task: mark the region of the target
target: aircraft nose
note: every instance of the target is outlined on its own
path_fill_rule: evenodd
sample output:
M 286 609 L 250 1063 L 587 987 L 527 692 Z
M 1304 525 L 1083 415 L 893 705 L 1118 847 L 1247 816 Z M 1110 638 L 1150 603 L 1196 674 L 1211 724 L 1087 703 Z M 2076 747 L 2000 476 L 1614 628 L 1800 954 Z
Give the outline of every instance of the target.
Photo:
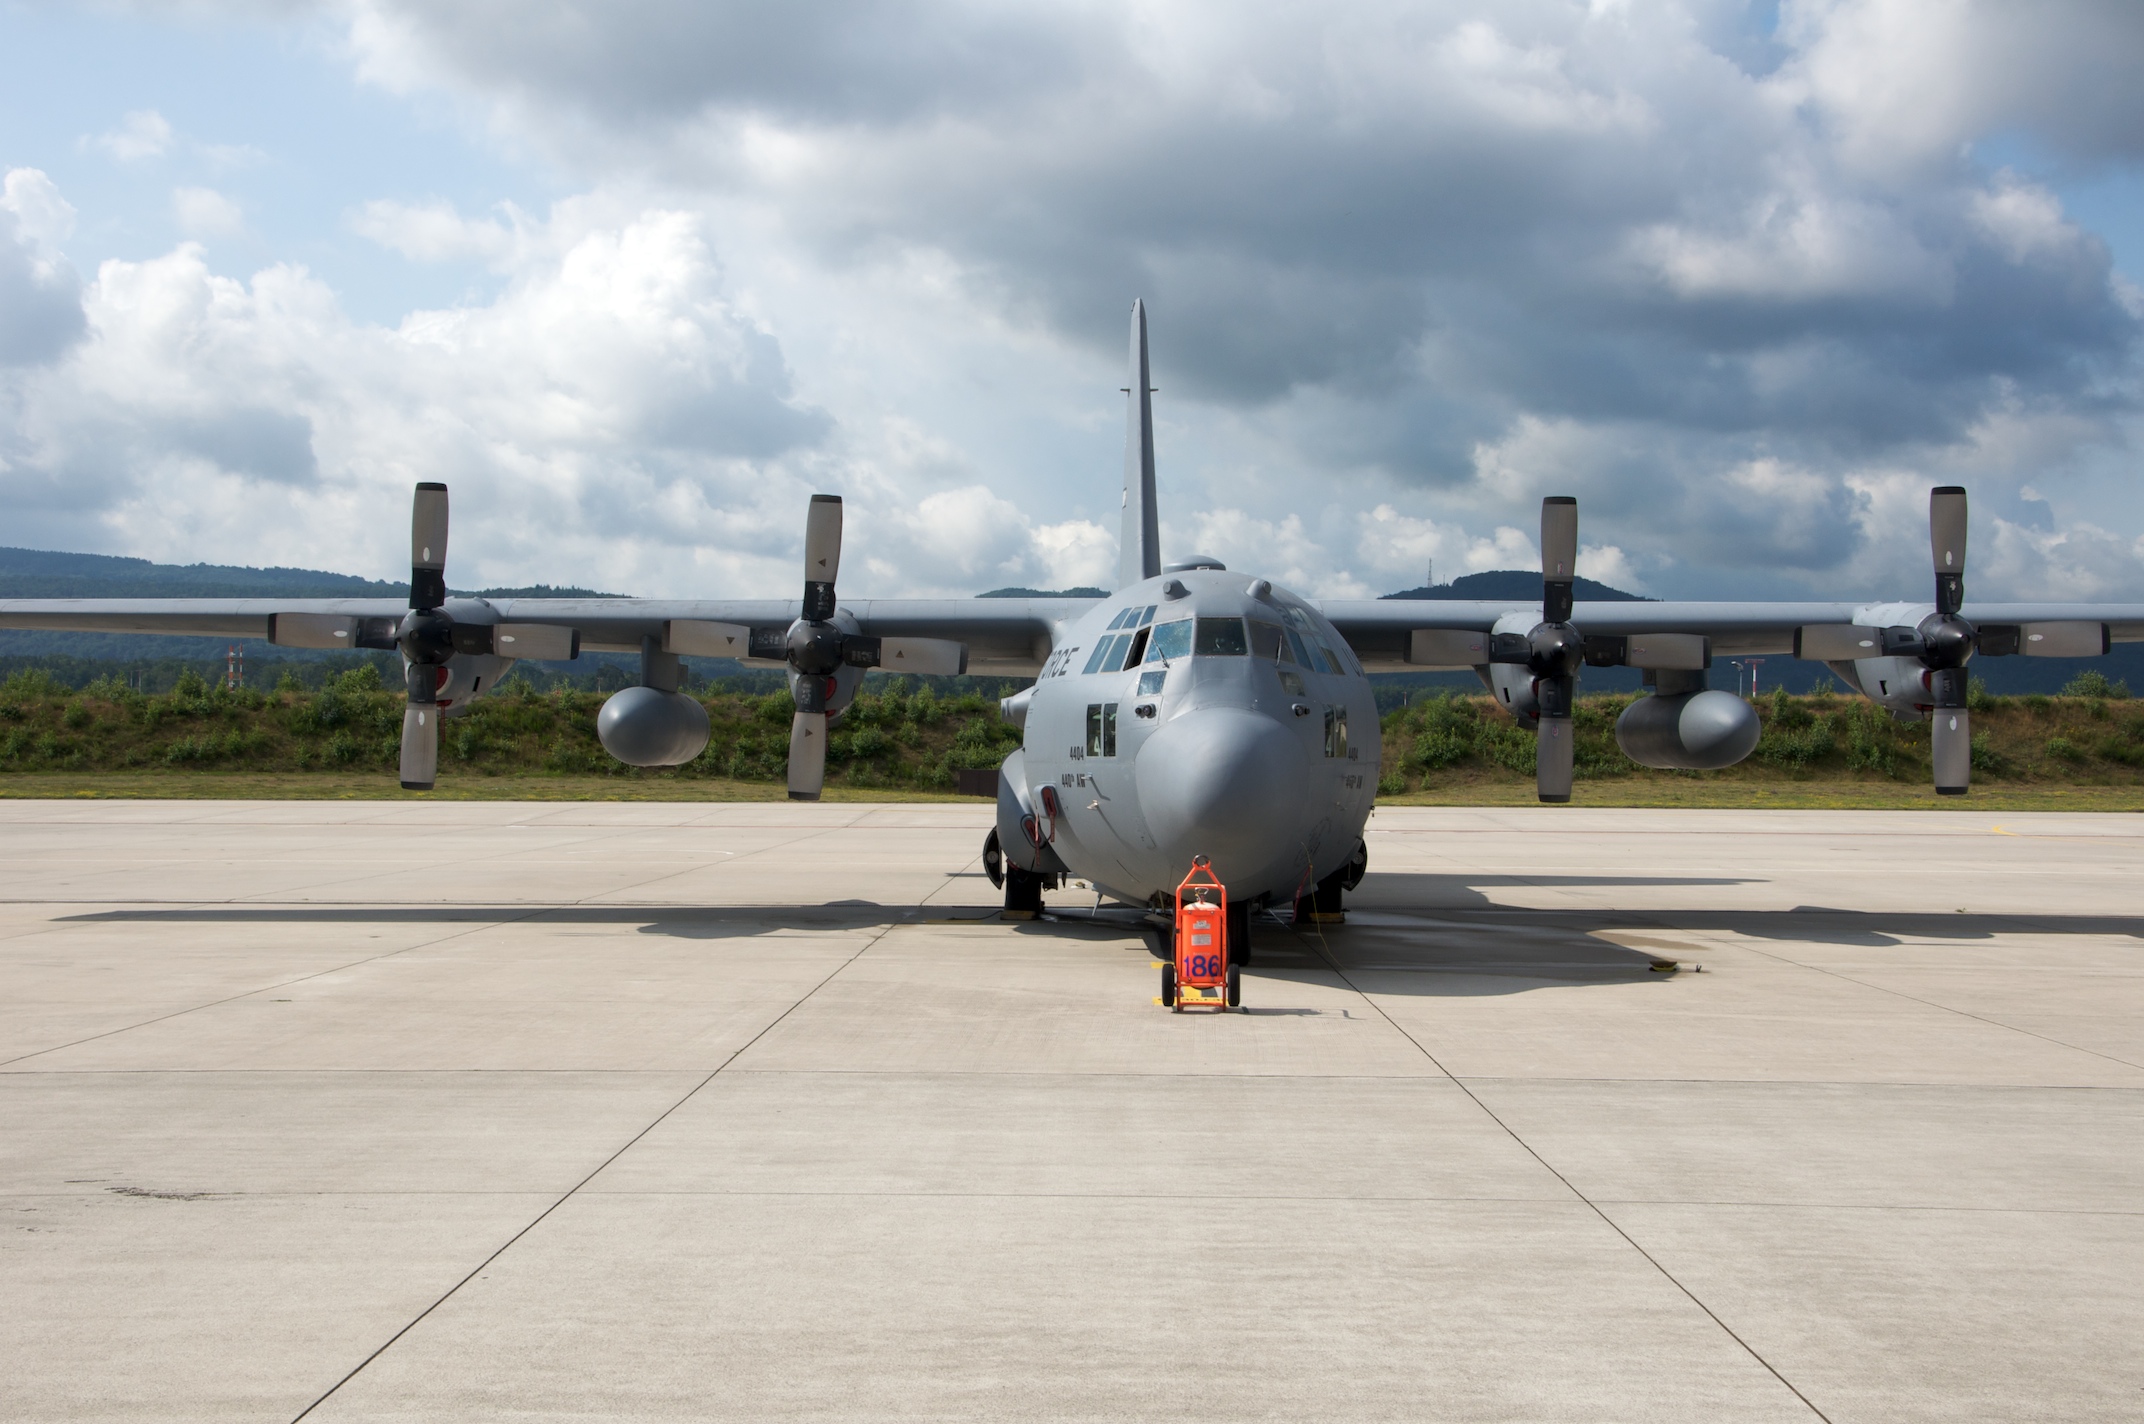
M 1188 867 L 1194 854 L 1205 854 L 1225 884 L 1246 886 L 1295 874 L 1304 855 L 1301 840 L 1308 823 L 1309 765 L 1300 740 L 1274 719 L 1243 708 L 1205 708 L 1182 714 L 1158 729 L 1139 750 L 1135 779 L 1146 824 L 1171 862 Z

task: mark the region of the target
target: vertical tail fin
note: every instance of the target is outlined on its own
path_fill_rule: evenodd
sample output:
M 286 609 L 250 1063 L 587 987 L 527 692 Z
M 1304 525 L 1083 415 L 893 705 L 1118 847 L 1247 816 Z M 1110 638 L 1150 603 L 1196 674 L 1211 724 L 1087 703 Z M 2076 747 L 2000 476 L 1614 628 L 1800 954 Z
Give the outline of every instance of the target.
M 1118 589 L 1125 589 L 1161 573 L 1152 417 L 1150 368 L 1143 301 L 1135 301 L 1132 311 L 1130 341 L 1130 378 Z

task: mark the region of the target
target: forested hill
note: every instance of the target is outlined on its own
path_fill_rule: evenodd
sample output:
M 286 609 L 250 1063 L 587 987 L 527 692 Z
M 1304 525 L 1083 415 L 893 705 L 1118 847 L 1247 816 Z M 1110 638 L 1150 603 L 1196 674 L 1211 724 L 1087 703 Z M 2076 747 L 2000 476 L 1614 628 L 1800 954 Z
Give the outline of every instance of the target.
M 1448 584 L 1415 588 L 1381 596 L 1388 599 L 1430 600 L 1539 602 L 1542 580 L 1539 571 L 1515 570 L 1497 570 L 1464 575 Z M 1652 601 L 1587 578 L 1579 577 L 1574 580 L 1574 596 L 1577 601 Z
M 160 564 L 139 558 L 0 547 L 0 598 L 405 597 L 407 582 L 365 579 L 359 576 L 299 568 Z M 541 586 L 477 590 L 489 597 L 617 597 L 582 588 Z

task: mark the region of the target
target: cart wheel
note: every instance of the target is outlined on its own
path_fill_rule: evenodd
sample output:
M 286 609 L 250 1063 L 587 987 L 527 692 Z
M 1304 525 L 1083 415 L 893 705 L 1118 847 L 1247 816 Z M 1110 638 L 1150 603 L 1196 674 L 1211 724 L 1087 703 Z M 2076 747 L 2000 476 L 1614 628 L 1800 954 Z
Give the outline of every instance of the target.
M 1176 972 L 1173 964 L 1165 964 L 1162 973 L 1162 1002 L 1174 1010 L 1179 1009 Z
M 1239 966 L 1231 964 L 1228 968 L 1226 978 L 1226 1003 L 1229 1008 L 1239 1007 L 1241 998 L 1241 978 Z

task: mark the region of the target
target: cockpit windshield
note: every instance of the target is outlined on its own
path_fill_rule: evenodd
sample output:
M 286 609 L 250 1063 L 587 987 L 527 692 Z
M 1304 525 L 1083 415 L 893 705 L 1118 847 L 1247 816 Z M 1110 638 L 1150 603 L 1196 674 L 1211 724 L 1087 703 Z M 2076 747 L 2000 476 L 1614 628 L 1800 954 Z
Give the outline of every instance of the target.
M 1176 621 L 1157 624 L 1152 629 L 1144 660 L 1151 663 L 1187 656 L 1191 651 L 1193 623 L 1189 618 Z
M 1151 629 L 1144 650 L 1143 661 L 1149 664 L 1168 661 L 1188 655 L 1203 656 L 1245 656 L 1250 650 L 1243 619 L 1231 617 L 1200 617 L 1156 624 Z M 1143 660 L 1135 657 L 1132 664 Z
M 1196 621 L 1195 656 L 1243 656 L 1248 654 L 1244 620 L 1232 617 L 1198 617 Z

